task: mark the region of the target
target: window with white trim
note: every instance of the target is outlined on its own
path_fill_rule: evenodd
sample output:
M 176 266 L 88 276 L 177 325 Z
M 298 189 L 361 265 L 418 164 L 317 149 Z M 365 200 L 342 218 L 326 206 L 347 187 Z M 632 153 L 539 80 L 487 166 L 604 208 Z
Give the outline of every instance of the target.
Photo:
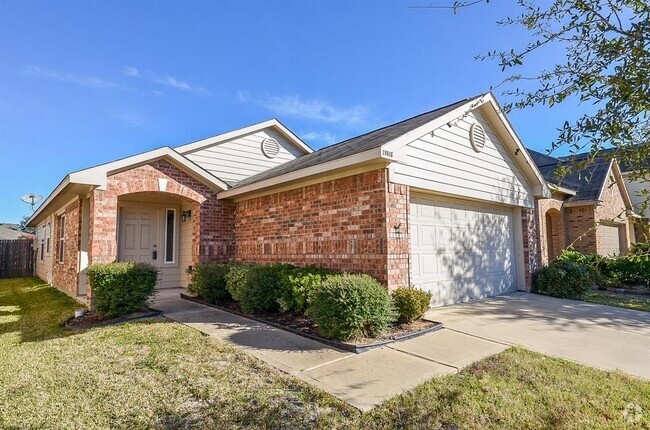
M 165 217 L 165 244 L 164 263 L 175 263 L 175 240 L 176 210 L 172 209 L 167 209 Z
M 52 225 L 50 221 L 47 225 L 47 228 L 45 233 L 46 237 L 46 251 L 49 255 L 50 251 L 50 241 L 51 237 Z
M 58 255 L 58 262 L 63 264 L 64 260 L 64 250 L 66 234 L 65 225 L 65 220 L 67 216 L 63 215 L 60 217 L 59 232 Z

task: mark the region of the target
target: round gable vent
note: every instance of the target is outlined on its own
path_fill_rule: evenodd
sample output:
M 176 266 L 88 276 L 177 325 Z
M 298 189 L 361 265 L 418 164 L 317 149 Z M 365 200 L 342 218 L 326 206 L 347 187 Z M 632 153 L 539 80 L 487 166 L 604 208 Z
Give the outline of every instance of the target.
M 275 158 L 278 154 L 280 149 L 278 142 L 274 139 L 270 138 L 265 138 L 262 143 L 261 146 L 262 151 L 265 156 L 271 159 Z
M 475 123 L 471 125 L 469 133 L 470 135 L 470 142 L 473 148 L 476 152 L 480 152 L 484 148 L 486 140 L 486 134 L 484 129 L 479 123 Z

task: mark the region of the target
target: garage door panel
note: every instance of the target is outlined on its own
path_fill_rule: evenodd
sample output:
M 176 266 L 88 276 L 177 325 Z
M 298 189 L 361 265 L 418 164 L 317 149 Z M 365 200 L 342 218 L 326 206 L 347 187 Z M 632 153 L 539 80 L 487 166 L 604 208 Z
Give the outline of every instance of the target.
M 420 196 L 416 196 L 411 199 L 411 222 L 412 282 L 418 287 L 432 292 L 432 306 L 445 305 L 505 293 L 516 289 L 514 270 L 514 244 L 512 236 L 512 211 L 496 206 L 488 206 Z

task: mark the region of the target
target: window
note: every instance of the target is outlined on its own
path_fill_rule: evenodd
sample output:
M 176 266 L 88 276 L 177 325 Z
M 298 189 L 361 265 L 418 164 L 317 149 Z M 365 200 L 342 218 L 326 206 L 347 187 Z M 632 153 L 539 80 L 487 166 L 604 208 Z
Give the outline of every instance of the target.
M 64 247 L 66 234 L 65 227 L 65 219 L 67 218 L 63 214 L 60 218 L 59 240 L 58 249 L 58 259 L 59 263 L 63 263 L 64 261 Z
M 40 260 L 43 261 L 44 259 L 44 239 L 41 239 L 40 244 Z
M 50 252 L 50 240 L 52 228 L 51 223 L 48 223 L 47 228 L 45 233 L 46 235 L 46 248 L 48 255 Z
M 176 211 L 173 209 L 166 209 L 165 227 L 165 254 L 164 263 L 174 263 L 175 240 L 174 242 L 175 234 L 175 221 Z

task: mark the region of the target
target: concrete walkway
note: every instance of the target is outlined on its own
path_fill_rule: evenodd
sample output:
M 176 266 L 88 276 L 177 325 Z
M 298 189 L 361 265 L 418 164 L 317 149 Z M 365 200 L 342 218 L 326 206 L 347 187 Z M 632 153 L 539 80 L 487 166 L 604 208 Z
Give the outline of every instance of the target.
M 364 411 L 435 376 L 453 373 L 473 362 L 504 350 L 508 346 L 499 342 L 484 340 L 474 336 L 443 329 L 417 338 L 372 350 L 362 354 L 355 354 L 332 348 L 315 341 L 260 323 L 179 298 L 180 289 L 158 291 L 154 307 L 163 311 L 166 317 L 194 328 L 209 335 L 233 344 L 266 362 L 280 369 L 322 389 Z
M 431 318 L 442 322 L 447 329 L 511 345 L 519 345 L 531 350 L 608 370 L 620 370 L 634 376 L 650 379 L 650 312 L 646 312 L 569 300 L 559 299 L 527 293 L 517 293 L 476 302 L 431 309 L 427 315 Z

